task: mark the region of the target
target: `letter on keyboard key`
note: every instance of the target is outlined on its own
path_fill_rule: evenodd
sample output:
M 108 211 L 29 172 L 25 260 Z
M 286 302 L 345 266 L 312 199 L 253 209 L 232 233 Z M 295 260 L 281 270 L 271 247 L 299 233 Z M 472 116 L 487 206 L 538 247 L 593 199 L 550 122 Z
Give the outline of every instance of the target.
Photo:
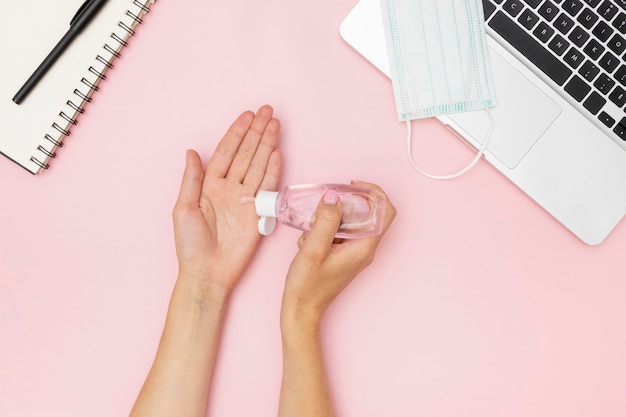
M 576 26 L 573 31 L 572 31 L 568 37 L 576 46 L 581 47 L 582 47 L 590 36 L 588 33 L 583 30 L 580 26 Z
M 530 9 L 526 9 L 521 15 L 518 19 L 518 20 L 526 29 L 531 30 L 539 20 L 538 16 L 531 11 Z
M 619 59 L 609 52 L 607 52 L 600 60 L 599 62 L 600 66 L 608 72 L 611 73 L 617 68 L 620 62 Z
M 511 16 L 516 17 L 522 10 L 524 6 L 523 5 L 520 1 L 516 0 L 508 0 L 503 4 L 503 9 L 508 12 Z
M 590 29 L 595 23 L 598 19 L 598 17 L 596 13 L 588 9 L 585 9 L 578 17 L 577 19 L 585 28 Z
M 568 0 L 563 3 L 563 9 L 567 11 L 571 16 L 575 16 L 583 7 L 583 5 L 581 1 L 577 0 Z
M 533 33 L 540 41 L 544 42 L 544 43 L 548 41 L 554 33 L 554 29 L 550 27 L 544 22 L 540 22 L 533 32 Z
M 619 55 L 626 50 L 626 41 L 622 37 L 617 34 L 615 34 L 608 44 L 609 48 L 614 52 Z
M 548 45 L 550 49 L 554 51 L 557 55 L 561 56 L 569 46 L 569 43 L 563 38 L 559 35 L 557 33 L 552 40 Z
M 563 85 L 572 72 L 567 66 L 556 58 L 539 43 L 502 12 L 498 11 L 489 23 L 489 26 L 493 29 L 523 55 L 532 62 L 551 79 L 559 85 Z
M 551 21 L 555 18 L 559 11 L 558 7 L 548 0 L 546 0 L 539 9 L 539 14 L 544 17 L 547 21 Z

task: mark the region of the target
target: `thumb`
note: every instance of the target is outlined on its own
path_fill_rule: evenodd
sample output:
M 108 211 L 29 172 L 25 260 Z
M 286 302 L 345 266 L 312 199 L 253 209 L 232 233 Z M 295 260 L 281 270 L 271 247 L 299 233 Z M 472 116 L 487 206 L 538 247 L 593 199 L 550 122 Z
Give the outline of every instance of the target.
M 316 210 L 314 222 L 311 231 L 302 244 L 301 250 L 319 259 L 320 261 L 328 255 L 337 231 L 340 225 L 342 211 L 338 193 L 334 190 L 328 190 L 322 198 Z
M 193 150 L 188 150 L 186 154 L 186 164 L 180 189 L 178 198 L 177 205 L 185 207 L 197 207 L 200 199 L 201 191 L 204 178 L 204 173 L 202 161 L 197 152 Z

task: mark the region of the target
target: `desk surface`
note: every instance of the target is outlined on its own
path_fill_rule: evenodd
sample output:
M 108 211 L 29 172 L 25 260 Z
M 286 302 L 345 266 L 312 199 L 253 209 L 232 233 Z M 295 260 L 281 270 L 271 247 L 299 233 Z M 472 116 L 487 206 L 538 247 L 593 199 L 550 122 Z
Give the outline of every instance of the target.
M 598 247 L 586 246 L 488 164 L 481 162 L 468 174 L 454 182 L 431 182 L 413 171 L 405 155 L 405 125 L 396 122 L 391 83 L 342 41 L 337 28 L 356 0 L 303 3 L 283 0 L 210 2 L 159 0 L 47 172 L 35 178 L 8 161 L 0 160 L 3 202 L 0 207 L 0 416 L 126 416 L 153 360 L 177 270 L 170 217 L 184 165 L 185 148 L 196 148 L 206 160 L 227 126 L 241 111 L 269 103 L 282 123 L 283 185 L 308 182 L 341 182 L 358 179 L 376 182 L 387 191 L 399 212 L 374 262 L 335 302 L 324 321 L 324 341 L 329 375 L 338 415 L 360 417 L 401 416 L 527 417 L 582 416 L 623 417 L 626 413 L 626 310 L 623 262 L 626 225 L 622 224 Z M 275 416 L 282 370 L 278 315 L 285 273 L 296 248 L 297 231 L 281 226 L 262 246 L 231 301 L 210 399 L 210 416 Z M 434 171 L 457 168 L 471 158 L 471 152 L 434 121 L 414 122 L 416 158 Z

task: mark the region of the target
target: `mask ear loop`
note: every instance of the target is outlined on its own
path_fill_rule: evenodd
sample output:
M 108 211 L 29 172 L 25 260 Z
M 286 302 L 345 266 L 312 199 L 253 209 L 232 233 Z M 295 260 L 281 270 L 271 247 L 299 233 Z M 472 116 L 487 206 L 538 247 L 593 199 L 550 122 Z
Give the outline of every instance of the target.
M 411 146 L 412 142 L 411 135 L 411 120 L 407 120 L 407 149 L 410 162 L 417 171 L 426 177 L 437 180 L 447 180 L 456 178 L 468 172 L 480 159 L 487 147 L 492 136 L 494 125 L 494 120 L 492 114 L 488 108 L 485 108 L 490 120 L 490 125 L 482 144 L 473 160 L 465 167 L 459 171 L 455 173 L 444 175 L 438 175 L 427 173 L 416 164 L 413 160 Z

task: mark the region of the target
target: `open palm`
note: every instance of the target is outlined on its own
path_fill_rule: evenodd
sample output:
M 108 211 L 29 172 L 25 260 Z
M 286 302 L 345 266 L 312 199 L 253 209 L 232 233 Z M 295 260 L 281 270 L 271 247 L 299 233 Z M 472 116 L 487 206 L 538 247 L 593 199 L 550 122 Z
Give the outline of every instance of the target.
M 181 271 L 229 290 L 233 287 L 247 266 L 260 239 L 257 229 L 258 217 L 252 204 L 243 204 L 238 200 L 243 196 L 255 196 L 258 190 L 274 190 L 280 174 L 281 156 L 276 147 L 281 123 L 272 117 L 273 111 L 270 106 L 263 106 L 255 113 L 245 112 L 236 119 L 220 142 L 205 169 L 198 154 L 194 151 L 188 151 L 186 167 L 178 200 L 173 212 L 177 254 Z

